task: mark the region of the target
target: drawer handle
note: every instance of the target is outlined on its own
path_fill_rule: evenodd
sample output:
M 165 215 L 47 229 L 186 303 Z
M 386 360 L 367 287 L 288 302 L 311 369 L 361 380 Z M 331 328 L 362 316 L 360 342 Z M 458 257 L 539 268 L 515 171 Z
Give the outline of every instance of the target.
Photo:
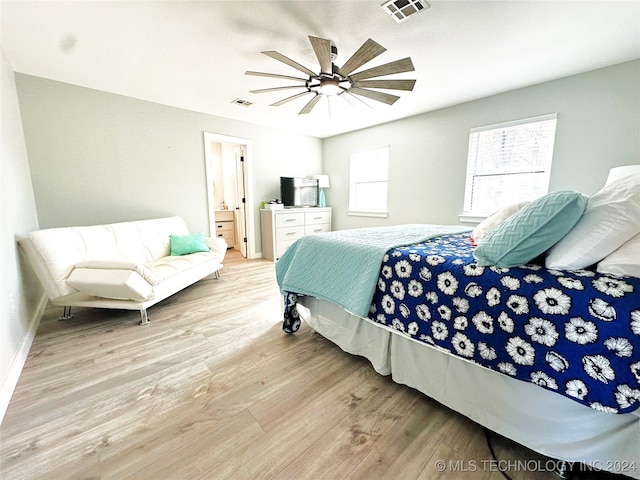
M 286 222 L 293 222 L 297 220 L 293 218 L 288 218 L 290 219 L 285 219 Z
M 315 233 L 321 232 L 324 230 L 320 229 L 316 229 L 312 231 Z
M 223 234 L 218 234 L 218 237 L 223 237 Z
M 286 236 L 294 236 L 298 233 L 294 232 L 290 232 L 286 233 Z
M 314 217 L 314 220 L 320 220 L 324 217 Z
M 217 228 L 223 228 L 223 226 L 221 225 L 217 225 Z

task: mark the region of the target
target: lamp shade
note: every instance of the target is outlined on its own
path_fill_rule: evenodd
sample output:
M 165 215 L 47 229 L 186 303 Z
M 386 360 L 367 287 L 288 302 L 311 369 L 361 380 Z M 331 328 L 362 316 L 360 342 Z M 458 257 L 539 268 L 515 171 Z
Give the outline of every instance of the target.
M 611 168 L 606 182 L 606 185 L 613 183 L 613 182 L 622 178 L 636 173 L 640 173 L 640 164 L 636 165 L 630 165 Z
M 319 186 L 321 188 L 330 188 L 329 177 L 328 175 L 314 175 L 313 178 L 318 180 Z

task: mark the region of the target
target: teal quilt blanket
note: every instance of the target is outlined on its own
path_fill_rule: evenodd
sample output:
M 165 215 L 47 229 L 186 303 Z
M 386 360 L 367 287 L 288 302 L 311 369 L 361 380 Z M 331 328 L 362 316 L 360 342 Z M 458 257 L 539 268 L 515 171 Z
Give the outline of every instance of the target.
M 391 248 L 422 242 L 441 235 L 459 233 L 471 230 L 467 227 L 420 224 L 408 224 L 404 225 L 362 228 L 306 235 L 289 247 L 276 264 L 276 278 L 282 294 L 293 293 L 313 296 L 336 303 L 350 312 L 363 317 L 367 317 L 371 304 L 384 256 Z

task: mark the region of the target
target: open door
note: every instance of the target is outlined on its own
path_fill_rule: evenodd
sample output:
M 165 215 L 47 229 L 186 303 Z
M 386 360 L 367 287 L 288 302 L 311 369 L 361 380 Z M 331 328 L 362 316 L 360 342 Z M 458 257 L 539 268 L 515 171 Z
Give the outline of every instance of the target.
M 246 171 L 246 163 L 245 159 L 246 153 L 246 149 L 244 145 L 240 145 L 238 153 L 236 156 L 236 208 L 235 223 L 236 233 L 235 237 L 236 241 L 236 246 L 240 251 L 243 257 L 247 258 L 247 249 L 246 202 L 246 195 L 247 189 L 246 180 L 247 176 Z
M 255 258 L 252 248 L 255 249 L 252 225 L 250 174 L 249 162 L 250 150 L 250 140 L 204 132 L 204 138 L 206 177 L 210 235 L 216 235 L 216 212 L 223 208 L 234 211 L 233 241 L 228 241 L 232 247 L 236 248 L 245 257 Z

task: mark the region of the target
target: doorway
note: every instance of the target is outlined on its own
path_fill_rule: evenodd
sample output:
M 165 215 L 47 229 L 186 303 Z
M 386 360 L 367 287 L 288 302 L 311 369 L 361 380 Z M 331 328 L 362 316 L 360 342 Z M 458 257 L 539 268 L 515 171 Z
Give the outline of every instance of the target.
M 255 258 L 255 249 L 253 221 L 251 197 L 250 159 L 251 143 L 248 139 L 226 136 L 204 131 L 205 164 L 209 225 L 209 236 L 224 236 L 229 246 L 238 250 L 244 257 Z

